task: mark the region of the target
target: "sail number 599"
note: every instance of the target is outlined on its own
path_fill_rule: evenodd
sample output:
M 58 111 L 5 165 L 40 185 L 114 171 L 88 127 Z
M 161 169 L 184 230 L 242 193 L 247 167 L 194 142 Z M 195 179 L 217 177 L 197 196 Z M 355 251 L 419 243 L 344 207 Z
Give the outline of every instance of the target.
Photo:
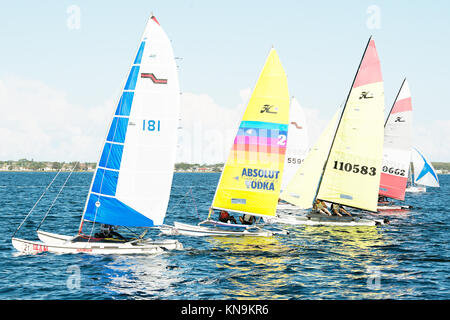
M 143 131 L 160 131 L 160 120 L 143 120 L 143 128 L 142 126 Z

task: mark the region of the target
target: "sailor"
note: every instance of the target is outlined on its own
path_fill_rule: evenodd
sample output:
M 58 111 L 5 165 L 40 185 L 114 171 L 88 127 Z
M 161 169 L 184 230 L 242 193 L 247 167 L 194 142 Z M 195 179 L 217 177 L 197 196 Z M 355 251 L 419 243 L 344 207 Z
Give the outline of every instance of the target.
M 329 211 L 326 205 L 323 200 L 316 199 L 316 200 L 313 206 L 313 211 L 317 211 L 316 212 L 325 214 L 330 216 L 332 215 Z
M 378 203 L 383 204 L 387 204 L 389 203 L 386 197 L 381 195 L 379 195 L 378 199 Z
M 95 234 L 95 237 L 98 238 L 114 238 L 122 240 L 125 240 L 125 238 L 121 235 L 118 233 L 114 231 L 114 227 L 111 225 L 105 224 L 101 224 L 100 227 L 100 232 Z
M 332 203 L 331 206 L 331 210 L 333 215 L 337 215 L 342 217 L 341 213 L 344 213 L 348 215 L 349 216 L 351 216 L 351 214 L 347 211 L 340 205 L 335 203 Z
M 232 216 L 230 216 L 228 212 L 224 210 L 221 210 L 219 216 L 219 221 L 226 223 L 232 223 L 237 224 L 237 223 L 236 219 Z
M 255 221 L 255 217 L 253 215 L 245 214 L 244 215 L 239 217 L 240 222 L 243 224 L 248 225 L 252 225 Z

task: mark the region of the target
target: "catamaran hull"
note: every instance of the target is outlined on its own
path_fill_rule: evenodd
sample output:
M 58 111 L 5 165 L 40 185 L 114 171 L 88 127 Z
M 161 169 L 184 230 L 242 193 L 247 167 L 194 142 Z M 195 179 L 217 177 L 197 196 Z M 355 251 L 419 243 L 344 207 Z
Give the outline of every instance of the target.
M 426 192 L 426 187 L 421 187 L 414 186 L 406 188 L 405 192 L 414 193 L 419 193 Z
M 385 221 L 381 219 L 377 219 L 373 220 L 359 217 L 329 217 L 323 216 L 317 217 L 313 217 L 293 215 L 284 215 L 275 217 L 268 218 L 264 218 L 264 221 L 271 224 L 276 223 L 292 225 L 299 225 L 322 226 L 341 226 L 345 227 L 364 226 L 374 226 L 381 225 L 385 224 Z
M 76 237 L 74 237 L 63 235 L 42 231 L 38 231 L 38 236 L 41 241 L 47 245 L 63 245 L 67 243 L 75 243 L 70 241 Z M 163 248 L 163 250 L 175 250 L 183 248 L 182 244 L 176 240 L 147 240 L 142 243 L 151 246 L 158 246 Z M 110 245 L 110 243 L 107 244 Z
M 377 206 L 377 210 L 380 211 L 400 210 L 404 210 L 411 209 L 412 207 L 408 205 L 388 205 L 386 206 Z
M 167 226 L 160 229 L 162 233 L 166 234 L 175 235 L 198 236 L 247 236 L 268 237 L 272 236 L 274 233 L 270 231 L 264 230 L 258 228 L 248 229 L 237 231 L 222 230 L 218 228 L 212 227 L 197 226 L 193 225 L 176 222 L 174 222 L 174 226 L 172 227 Z

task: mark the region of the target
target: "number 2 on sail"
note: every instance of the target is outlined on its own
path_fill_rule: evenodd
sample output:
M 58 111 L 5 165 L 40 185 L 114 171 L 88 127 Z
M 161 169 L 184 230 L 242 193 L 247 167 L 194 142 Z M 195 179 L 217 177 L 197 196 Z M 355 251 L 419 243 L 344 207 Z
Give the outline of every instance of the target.
M 160 120 L 143 120 L 143 131 L 160 131 Z

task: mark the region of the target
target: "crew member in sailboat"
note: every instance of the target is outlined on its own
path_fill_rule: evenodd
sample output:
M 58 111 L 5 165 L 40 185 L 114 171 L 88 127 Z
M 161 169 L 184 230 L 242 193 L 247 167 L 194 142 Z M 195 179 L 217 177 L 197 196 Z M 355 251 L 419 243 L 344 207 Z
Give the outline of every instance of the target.
M 245 214 L 244 215 L 239 217 L 240 222 L 243 224 L 248 225 L 252 225 L 255 221 L 255 217 L 253 215 Z
M 349 216 L 351 216 L 351 214 L 347 211 L 340 205 L 332 202 L 331 207 L 332 214 L 337 215 L 342 217 L 341 213 L 343 213 Z
M 237 224 L 237 223 L 236 219 L 232 216 L 226 211 L 225 210 L 221 210 L 219 216 L 219 221 L 226 223 L 232 223 Z
M 317 199 L 315 200 L 313 207 L 313 211 L 317 212 L 318 213 L 322 213 L 327 215 L 330 216 L 332 215 L 329 211 L 324 201 Z

